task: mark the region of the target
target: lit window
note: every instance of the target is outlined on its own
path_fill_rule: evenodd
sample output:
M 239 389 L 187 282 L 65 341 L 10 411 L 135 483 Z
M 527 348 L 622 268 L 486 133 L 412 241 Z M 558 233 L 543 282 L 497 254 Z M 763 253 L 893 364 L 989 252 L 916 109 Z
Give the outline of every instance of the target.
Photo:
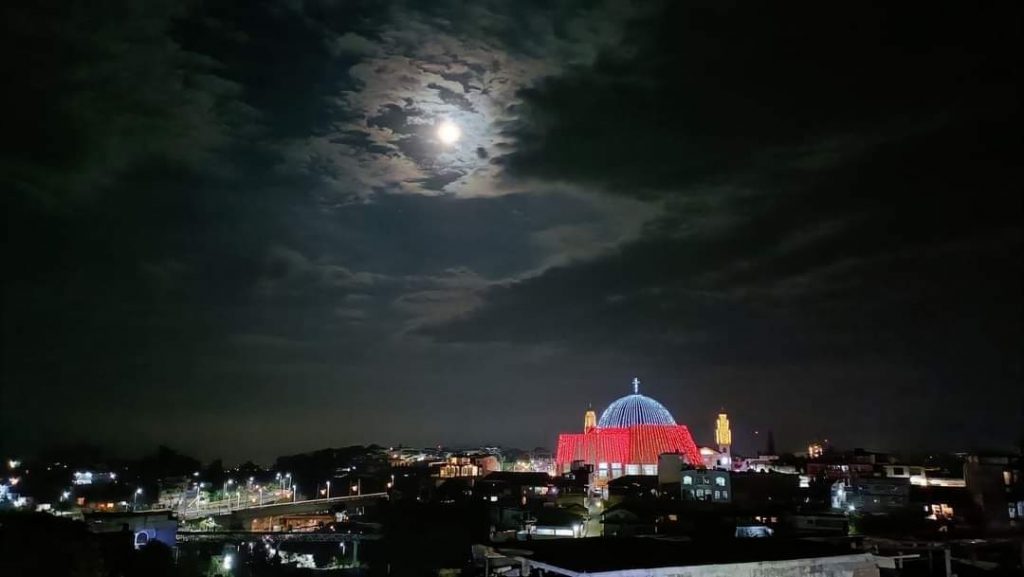
M 721 486 L 725 486 L 726 482 L 725 483 L 725 478 L 721 476 L 720 476 L 715 479 L 716 485 Z
M 693 484 L 693 480 L 692 476 L 687 475 L 683 477 L 683 484 L 686 485 L 691 485 Z

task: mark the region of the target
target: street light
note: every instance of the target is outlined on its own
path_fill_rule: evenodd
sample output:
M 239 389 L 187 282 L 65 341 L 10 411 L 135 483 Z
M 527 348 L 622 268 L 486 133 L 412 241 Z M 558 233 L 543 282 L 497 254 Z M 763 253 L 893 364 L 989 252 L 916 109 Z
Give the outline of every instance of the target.
M 138 500 L 139 496 L 143 493 L 143 489 L 139 486 L 135 491 L 133 499 L 133 503 L 135 508 L 139 507 L 138 506 Z
M 329 479 L 326 483 L 327 493 L 326 497 L 329 499 L 331 498 L 330 491 L 331 483 Z

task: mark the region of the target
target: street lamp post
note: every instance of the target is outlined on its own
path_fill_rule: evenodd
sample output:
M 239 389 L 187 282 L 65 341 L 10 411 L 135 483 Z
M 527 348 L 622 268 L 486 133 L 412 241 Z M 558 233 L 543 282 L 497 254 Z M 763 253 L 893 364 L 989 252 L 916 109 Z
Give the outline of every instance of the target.
M 331 493 L 330 489 L 331 487 L 331 483 L 329 479 L 326 483 L 327 494 L 326 495 L 327 499 L 331 499 Z
M 143 489 L 140 487 L 138 487 L 135 492 L 133 498 L 133 509 L 137 509 L 138 507 L 138 500 L 139 496 L 143 493 Z

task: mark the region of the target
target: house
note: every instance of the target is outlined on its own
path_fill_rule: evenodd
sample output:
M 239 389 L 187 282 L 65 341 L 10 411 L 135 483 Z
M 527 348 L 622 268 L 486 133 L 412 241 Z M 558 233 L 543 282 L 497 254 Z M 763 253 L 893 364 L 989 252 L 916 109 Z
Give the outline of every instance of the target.
M 625 499 L 644 498 L 649 498 L 655 496 L 657 492 L 658 482 L 658 477 L 649 475 L 625 475 L 612 480 L 607 483 L 608 499 L 609 503 L 614 504 Z
M 529 500 L 540 499 L 544 500 L 556 498 L 558 492 L 551 477 L 547 473 L 500 471 L 495 471 L 482 478 L 477 480 L 474 486 L 474 497 L 480 499 L 492 502 L 514 500 L 524 504 Z
M 585 517 L 567 509 L 554 507 L 543 507 L 535 513 L 532 522 L 528 524 L 520 539 L 578 538 L 587 536 L 586 532 Z
M 657 510 L 649 505 L 637 503 L 624 503 L 607 508 L 601 515 L 604 536 L 621 536 L 653 535 L 657 533 L 657 528 L 659 515 Z

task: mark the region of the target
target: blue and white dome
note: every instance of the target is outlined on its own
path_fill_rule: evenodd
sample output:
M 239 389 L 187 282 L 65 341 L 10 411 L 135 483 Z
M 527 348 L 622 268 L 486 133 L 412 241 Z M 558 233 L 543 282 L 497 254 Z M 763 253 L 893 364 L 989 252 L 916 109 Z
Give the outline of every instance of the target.
M 618 399 L 609 405 L 600 418 L 598 424 L 599 428 L 626 428 L 637 425 L 676 425 L 674 418 L 668 410 L 659 402 L 649 397 L 639 394 L 638 389 L 639 381 L 634 379 L 634 393 Z

